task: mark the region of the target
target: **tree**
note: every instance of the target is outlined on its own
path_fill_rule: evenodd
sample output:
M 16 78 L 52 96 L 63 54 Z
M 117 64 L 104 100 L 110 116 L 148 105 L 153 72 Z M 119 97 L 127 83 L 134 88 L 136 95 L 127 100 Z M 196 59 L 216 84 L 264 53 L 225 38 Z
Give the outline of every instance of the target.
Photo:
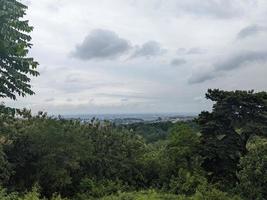
M 17 95 L 21 96 L 30 95 L 34 94 L 29 83 L 31 79 L 30 79 L 29 75 L 34 76 L 38 76 L 39 74 L 36 70 L 38 63 L 32 58 L 27 56 L 30 49 L 32 45 L 30 42 L 32 38 L 28 35 L 33 29 L 33 27 L 29 26 L 28 21 L 22 19 L 25 14 L 26 6 L 22 4 L 15 0 L 0 0 L 0 97 L 7 97 L 15 100 Z
M 267 130 L 267 92 L 262 92 L 256 93 L 253 91 L 233 91 L 229 92 L 216 89 L 213 90 L 209 89 L 205 97 L 215 102 L 213 106 L 212 112 L 203 112 L 199 115 L 198 122 L 201 127 L 201 131 L 202 155 L 204 159 L 203 167 L 211 174 L 211 178 L 215 181 L 221 181 L 226 182 L 229 187 L 237 181 L 236 177 L 236 173 L 240 157 L 246 154 L 247 150 L 246 146 L 247 142 L 252 135 L 257 135 L 266 136 Z
M 239 183 L 238 187 L 245 200 L 246 199 L 249 200 L 253 199 L 258 200 L 264 199 L 264 197 L 267 197 L 267 139 L 263 139 L 259 137 L 255 137 L 252 141 L 248 143 L 248 151 L 249 151 L 247 155 L 241 158 L 240 162 L 240 166 L 241 170 L 238 173 Z
M 73 182 L 75 181 L 73 175 L 78 176 L 78 172 L 80 171 L 80 163 L 91 156 L 91 145 L 90 141 L 84 138 L 83 126 L 78 122 L 59 119 L 54 119 L 46 116 L 46 114 L 41 112 L 36 116 L 32 116 L 26 110 L 21 114 L 19 119 L 15 119 L 9 126 L 10 131 L 4 131 L 7 132 L 4 136 L 10 141 L 9 144 L 4 146 L 4 151 L 6 154 L 7 160 L 12 167 L 13 172 L 6 186 L 17 191 L 31 190 L 35 183 L 38 183 L 42 189 L 42 194 L 49 196 L 56 192 L 59 192 L 63 194 L 70 194 Z M 0 165 L 1 163 L 1 153 L 0 155 Z
M 168 143 L 166 149 L 166 154 L 173 162 L 174 160 L 174 165 L 177 167 L 184 168 L 188 169 L 190 171 L 195 169 L 196 165 L 200 162 L 199 149 L 199 136 L 188 124 L 184 123 L 177 123 L 172 129 L 170 134 Z
M 171 193 L 190 195 L 194 193 L 198 185 L 205 181 L 204 173 L 201 168 L 202 159 L 199 153 L 199 148 L 200 143 L 199 136 L 195 130 L 190 127 L 188 123 L 180 122 L 175 125 L 172 129 L 169 138 L 166 148 L 165 153 L 167 160 L 167 167 L 170 171 L 164 176 L 169 177 L 170 181 L 169 186 Z
M 5 153 L 4 152 L 2 147 L 3 143 L 7 142 L 6 141 L 4 137 L 1 137 L 0 140 L 0 183 L 1 185 L 8 182 L 11 172 L 10 165 L 7 160 L 6 157 Z

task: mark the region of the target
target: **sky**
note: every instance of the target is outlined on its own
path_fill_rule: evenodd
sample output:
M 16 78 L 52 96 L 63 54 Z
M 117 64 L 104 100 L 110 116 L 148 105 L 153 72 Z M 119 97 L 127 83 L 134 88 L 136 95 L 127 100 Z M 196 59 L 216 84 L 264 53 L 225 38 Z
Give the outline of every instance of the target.
M 36 94 L 25 98 L 20 98 L 16 101 L 5 100 L 6 104 L 15 107 L 23 107 L 30 108 L 34 112 L 41 110 L 53 114 L 89 114 L 124 113 L 198 113 L 204 110 L 210 110 L 212 103 L 205 99 L 205 93 L 208 88 L 217 88 L 225 90 L 245 90 L 266 91 L 267 85 L 267 0 L 134 0 L 20 0 L 28 6 L 26 18 L 35 29 L 31 34 L 33 46 L 29 54 L 40 63 L 38 69 L 40 76 L 33 79 L 31 83 Z

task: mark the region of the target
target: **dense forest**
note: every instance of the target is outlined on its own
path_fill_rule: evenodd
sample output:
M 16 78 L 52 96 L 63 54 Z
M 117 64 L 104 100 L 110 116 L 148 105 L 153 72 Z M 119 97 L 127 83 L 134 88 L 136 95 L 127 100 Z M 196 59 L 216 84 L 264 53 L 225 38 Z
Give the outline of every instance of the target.
M 139 123 L 124 125 L 116 125 L 109 122 L 102 122 L 94 119 L 90 122 L 81 122 L 77 120 L 67 120 L 60 117 L 52 117 L 43 112 L 33 115 L 30 110 L 10 108 L 0 103 L 0 200 L 68 200 L 92 200 L 96 199 L 105 200 L 176 200 L 262 200 L 267 199 L 267 93 L 250 91 L 225 91 L 217 89 L 209 89 L 206 94 L 206 98 L 214 102 L 211 112 L 204 111 L 194 120 L 185 122 Z M 29 33 L 32 29 L 27 22 L 20 19 L 25 15 L 26 6 L 14 0 L 0 0 L 0 96 L 3 100 L 7 98 L 16 99 L 17 95 L 22 96 L 34 94 L 31 88 L 29 76 L 38 76 L 36 69 L 38 63 L 32 58 L 27 57 L 28 51 L 31 46 Z
M 25 199 L 37 199 L 43 197 L 60 199 L 59 195 L 65 198 L 81 200 L 88 199 L 245 199 L 266 199 L 267 193 L 267 165 L 266 112 L 267 94 L 263 92 L 258 93 L 242 91 L 229 92 L 217 90 L 209 90 L 206 97 L 214 101 L 213 112 L 202 112 L 196 120 L 188 122 L 147 124 L 142 123 L 124 126 L 116 126 L 108 122 L 102 123 L 96 120 L 84 124 L 79 121 L 48 117 L 45 113 L 40 112 L 37 116 L 32 116 L 29 110 L 17 110 L 1 106 L 1 117 L 0 123 L 1 142 L 0 177 L 2 188 L 1 199 L 10 199 L 23 198 L 23 193 Z M 25 194 L 25 190 L 30 192 Z

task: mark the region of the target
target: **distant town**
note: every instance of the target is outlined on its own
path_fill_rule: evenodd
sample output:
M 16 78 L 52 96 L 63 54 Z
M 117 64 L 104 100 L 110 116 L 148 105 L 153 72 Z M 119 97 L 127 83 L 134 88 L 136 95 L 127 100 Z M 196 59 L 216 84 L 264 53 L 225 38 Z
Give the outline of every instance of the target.
M 84 122 L 89 122 L 93 119 L 96 119 L 100 121 L 108 121 L 112 123 L 119 124 L 124 124 L 145 123 L 149 123 L 170 122 L 175 123 L 179 121 L 188 121 L 192 120 L 197 116 L 195 115 L 188 115 L 168 114 L 108 114 L 104 115 L 79 115 L 67 116 L 63 116 L 63 118 L 77 120 Z

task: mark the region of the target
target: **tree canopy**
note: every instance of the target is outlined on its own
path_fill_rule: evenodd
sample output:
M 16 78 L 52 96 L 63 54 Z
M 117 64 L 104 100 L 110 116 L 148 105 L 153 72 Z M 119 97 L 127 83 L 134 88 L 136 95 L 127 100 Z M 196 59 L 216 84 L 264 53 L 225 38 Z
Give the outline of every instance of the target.
M 59 194 L 72 200 L 99 199 L 173 199 L 197 200 L 208 199 L 238 199 L 240 195 L 244 200 L 261 199 L 266 195 L 266 128 L 265 116 L 266 112 L 266 92 L 257 93 L 242 91 L 231 92 L 216 90 L 208 90 L 207 97 L 215 101 L 212 112 L 202 112 L 196 121 L 156 124 L 150 124 L 139 123 L 121 126 L 95 120 L 88 122 L 49 117 L 44 113 L 33 116 L 30 111 L 11 109 L 0 106 L 0 134 L 0 185 L 8 190 L 2 194 L 5 198 L 14 199 L 12 191 L 16 191 L 20 196 L 38 185 L 39 190 L 28 193 L 26 197 L 33 195 L 34 199 L 53 198 L 53 194 Z
M 28 21 L 23 19 L 24 15 L 25 17 L 27 7 L 21 3 L 15 0 L 0 0 L 0 97 L 7 97 L 15 100 L 18 95 L 21 96 L 30 95 L 34 94 L 29 83 L 31 81 L 30 76 L 38 76 L 39 74 L 36 70 L 38 63 L 32 58 L 27 56 L 30 48 L 32 47 L 30 35 L 27 34 L 33 30 L 33 26 L 29 26 Z
M 206 98 L 215 102 L 213 106 L 212 112 L 202 112 L 199 116 L 198 121 L 201 128 L 202 138 L 202 154 L 205 159 L 203 165 L 206 170 L 210 172 L 211 176 L 215 181 L 222 180 L 227 182 L 230 187 L 230 183 L 234 184 L 236 180 L 236 172 L 240 157 L 247 153 L 247 143 L 250 138 L 255 135 L 266 136 L 267 132 L 267 92 L 260 92 L 256 93 L 253 91 L 224 91 L 216 89 L 207 91 Z

